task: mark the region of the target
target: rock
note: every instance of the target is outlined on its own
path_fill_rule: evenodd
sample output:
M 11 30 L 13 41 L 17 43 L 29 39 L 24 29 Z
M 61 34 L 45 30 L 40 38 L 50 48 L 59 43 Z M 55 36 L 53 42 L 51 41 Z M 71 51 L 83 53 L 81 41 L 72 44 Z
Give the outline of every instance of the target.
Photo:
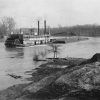
M 40 80 L 40 81 L 33 83 L 24 89 L 24 91 L 28 91 L 30 93 L 36 93 L 42 89 L 43 89 L 47 86 L 48 86 L 56 80 L 61 74 L 61 72 L 56 73 L 55 75 L 51 75 Z
M 86 89 L 87 91 L 93 89 L 99 86 L 100 86 L 99 82 L 100 84 L 100 66 L 96 63 L 91 63 L 93 64 L 88 64 L 80 66 L 80 69 L 78 66 L 79 69 L 72 70 L 72 72 L 68 73 L 65 74 L 58 78 L 55 82 L 56 84 L 61 83 L 67 84 L 68 85 L 72 87 L 83 89 Z M 97 85 L 98 83 L 98 86 Z
M 57 66 L 57 68 L 53 66 L 48 65 L 46 64 L 47 65 L 44 64 L 42 65 L 38 68 L 34 69 L 36 70 L 32 72 L 32 77 L 30 78 L 26 78 L 30 81 L 37 82 L 44 78 L 49 76 L 55 74 L 60 71 L 64 69 L 62 68 L 58 68 Z M 42 66 L 42 67 L 41 68 L 41 66 Z
M 22 92 L 23 88 L 24 88 L 29 84 L 18 84 L 20 85 L 15 85 L 6 89 L 2 91 L 0 91 L 0 100 L 15 100 L 15 98 L 22 96 L 23 92 L 23 90 Z
M 85 60 L 78 65 L 82 65 L 89 64 L 95 62 L 100 62 L 100 53 L 95 53 L 97 54 L 93 55 L 93 57 L 89 59 Z
M 56 78 L 53 76 L 48 76 L 50 77 L 46 77 L 38 82 L 34 83 L 29 86 L 25 88 L 25 91 L 29 91 L 31 93 L 36 93 L 37 92 L 46 86 L 51 84 L 51 82 L 53 82 Z
M 87 100 L 88 97 L 88 100 L 98 100 L 100 92 L 100 66 L 99 62 L 95 62 L 95 63 L 88 64 L 80 66 L 80 68 L 78 67 L 79 69 L 76 68 L 75 70 L 71 70 L 73 71 L 60 76 L 55 82 L 55 86 L 57 86 L 59 84 L 65 84 L 60 88 L 62 88 L 61 91 L 63 90 L 64 92 L 59 96 L 61 97 L 63 95 L 64 98 L 60 100 L 66 100 L 67 97 L 75 97 L 76 99 L 77 100 L 77 96 L 79 99 L 80 100 Z M 75 67 L 77 67 L 76 65 Z
M 26 96 L 24 97 L 16 98 L 16 100 L 36 100 L 38 99 L 29 98 Z
M 55 74 L 50 75 L 44 78 L 37 82 L 33 83 L 25 88 L 24 91 L 24 92 L 28 91 L 27 92 L 32 94 L 35 95 L 35 94 L 40 96 L 40 94 L 43 95 L 54 97 L 61 96 L 65 94 L 70 95 L 68 94 L 73 94 L 73 92 L 75 96 L 76 95 L 80 93 L 79 91 L 82 91 L 82 92 L 82 93 L 86 93 L 87 92 L 83 92 L 85 90 L 86 91 L 91 91 L 98 88 L 99 90 L 100 86 L 100 77 L 99 79 L 100 75 L 100 67 L 99 62 L 97 62 L 93 63 L 79 66 L 72 67 L 70 71 L 66 71 L 67 70 L 69 70 L 65 68 L 65 71 L 64 71 L 60 71 Z
M 76 97 L 72 97 L 68 96 L 69 97 L 64 97 L 59 99 L 60 100 L 80 100 L 80 99 Z M 58 100 L 58 99 L 57 99 L 57 100 Z
M 87 71 L 92 69 L 85 67 L 84 68 L 78 69 L 73 71 L 69 73 L 67 73 L 63 75 L 55 81 L 57 82 L 55 83 L 64 83 L 69 85 L 70 86 L 74 86 L 75 87 L 76 86 L 77 88 L 78 84 L 78 79 L 82 77 L 81 76 L 85 74 L 86 72 Z
M 91 62 L 95 62 L 100 61 L 100 53 L 97 53 L 94 55 L 93 56 L 90 60 Z

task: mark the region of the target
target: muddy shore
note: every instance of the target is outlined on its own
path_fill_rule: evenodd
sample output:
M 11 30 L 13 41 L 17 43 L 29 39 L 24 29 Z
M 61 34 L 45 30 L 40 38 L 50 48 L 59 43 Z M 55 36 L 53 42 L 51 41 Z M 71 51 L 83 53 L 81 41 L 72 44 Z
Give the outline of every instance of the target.
M 37 68 L 27 72 L 25 73 L 31 74 L 31 77 L 26 79 L 32 82 L 28 83 L 29 84 L 21 84 L 15 85 L 6 89 L 2 91 L 0 91 L 0 100 L 99 100 L 100 95 L 100 54 L 95 54 L 92 58 L 88 59 L 76 58 L 62 58 L 50 60 L 50 61 L 46 63 L 41 65 Z

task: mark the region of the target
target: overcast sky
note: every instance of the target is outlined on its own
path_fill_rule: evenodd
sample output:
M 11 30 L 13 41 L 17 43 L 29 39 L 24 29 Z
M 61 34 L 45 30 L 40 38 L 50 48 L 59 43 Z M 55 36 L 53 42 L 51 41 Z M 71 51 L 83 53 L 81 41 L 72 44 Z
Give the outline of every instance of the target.
M 45 19 L 47 20 L 47 24 L 51 26 L 51 27 L 60 25 L 65 26 L 71 26 L 79 24 L 100 24 L 100 0 L 0 0 L 0 18 L 2 18 L 4 16 L 9 16 L 14 18 L 17 24 L 17 26 L 22 27 L 34 27 L 35 24 L 36 26 L 36 20 L 38 20 L 38 18 L 41 22 L 41 26 L 43 26 L 43 20 Z

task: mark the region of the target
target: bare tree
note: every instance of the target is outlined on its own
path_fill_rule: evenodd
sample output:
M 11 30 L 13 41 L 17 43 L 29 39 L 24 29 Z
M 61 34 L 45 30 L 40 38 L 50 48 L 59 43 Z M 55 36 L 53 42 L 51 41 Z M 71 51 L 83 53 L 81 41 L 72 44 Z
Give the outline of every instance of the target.
M 7 33 L 6 26 L 4 24 L 0 23 L 0 38 L 4 38 L 2 37 Z
M 35 52 L 35 54 L 33 56 L 33 61 L 37 61 L 35 62 L 39 61 L 39 57 L 40 55 Z
M 13 18 L 11 17 L 3 17 L 2 20 L 2 28 L 5 33 L 6 34 L 10 34 L 15 28 L 15 22 Z
M 39 52 L 35 51 L 33 57 L 33 61 L 44 61 L 47 54 L 46 50 L 44 51 L 39 51 L 41 52 L 37 51 Z

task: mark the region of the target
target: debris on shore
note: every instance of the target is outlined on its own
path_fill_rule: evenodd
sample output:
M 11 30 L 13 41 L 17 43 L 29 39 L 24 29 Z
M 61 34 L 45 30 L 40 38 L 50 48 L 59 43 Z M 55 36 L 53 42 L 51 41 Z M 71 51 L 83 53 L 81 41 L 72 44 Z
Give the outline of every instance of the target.
M 100 96 L 100 54 L 98 53 L 93 56 L 93 57 L 89 59 L 75 58 L 63 58 L 55 59 L 55 61 L 53 62 L 51 61 L 41 65 L 37 68 L 30 72 L 29 73 L 33 76 L 30 78 L 28 78 L 26 79 L 31 81 L 31 82 L 27 84 L 23 84 L 15 85 L 6 89 L 2 91 L 0 91 L 0 100 L 99 100 Z
M 17 75 L 13 74 L 6 74 L 9 76 L 15 79 L 19 79 L 20 78 L 21 80 L 22 76 Z

